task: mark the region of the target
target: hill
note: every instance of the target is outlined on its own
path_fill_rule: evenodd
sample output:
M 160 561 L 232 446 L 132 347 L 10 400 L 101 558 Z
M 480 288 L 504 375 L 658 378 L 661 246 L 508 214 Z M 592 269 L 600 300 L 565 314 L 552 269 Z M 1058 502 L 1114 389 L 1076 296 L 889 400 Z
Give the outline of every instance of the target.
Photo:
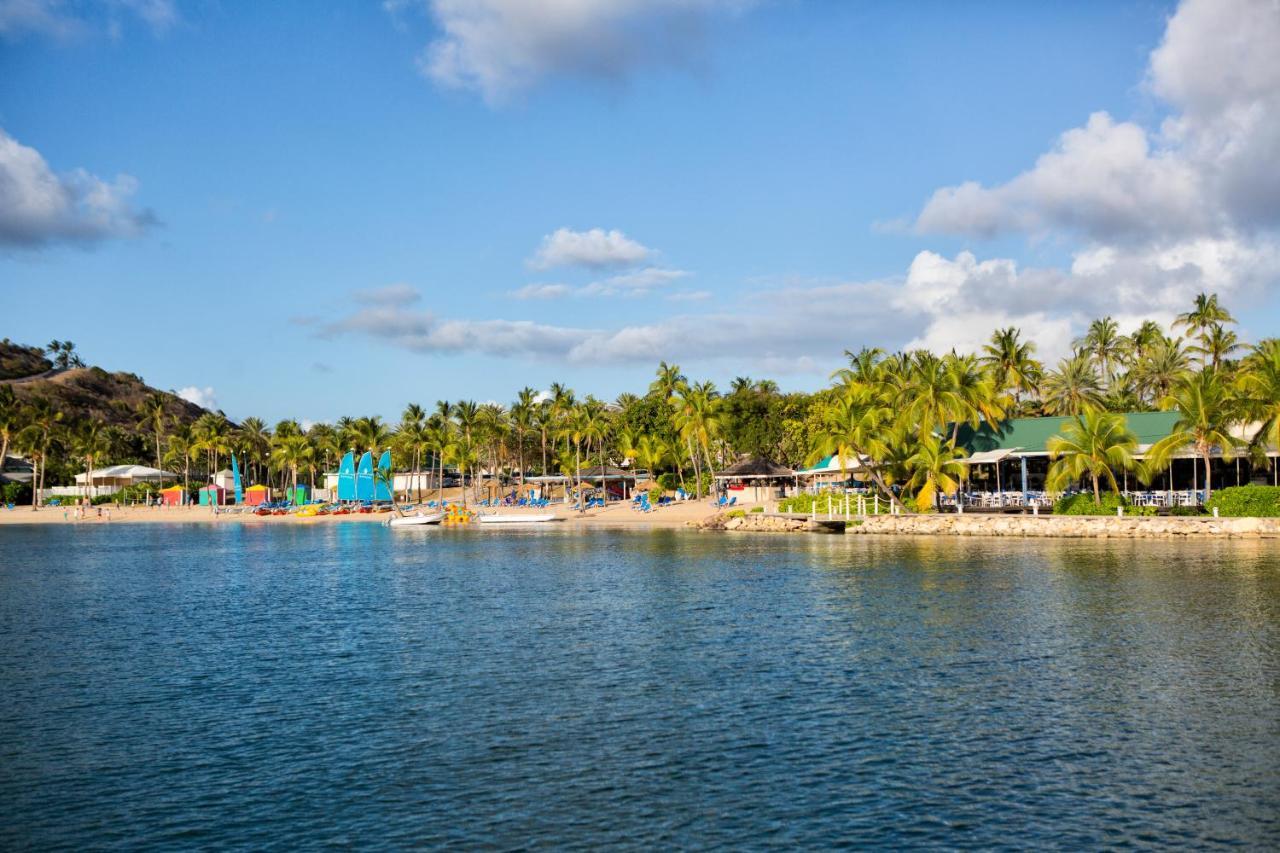
M 18 379 L 46 373 L 53 369 L 53 363 L 45 357 L 43 349 L 14 343 L 7 338 L 0 342 L 0 380 Z
M 0 383 L 11 386 L 19 401 L 28 401 L 34 398 L 46 399 L 62 412 L 65 420 L 76 421 L 92 418 L 104 424 L 117 426 L 128 432 L 136 431 L 138 407 L 154 393 L 163 394 L 166 400 L 166 413 L 172 418 L 188 424 L 200 417 L 206 410 L 169 392 L 150 387 L 139 375 L 123 372 L 109 372 L 99 367 L 76 367 L 58 369 L 42 355 L 42 350 L 6 340 L 0 342 Z

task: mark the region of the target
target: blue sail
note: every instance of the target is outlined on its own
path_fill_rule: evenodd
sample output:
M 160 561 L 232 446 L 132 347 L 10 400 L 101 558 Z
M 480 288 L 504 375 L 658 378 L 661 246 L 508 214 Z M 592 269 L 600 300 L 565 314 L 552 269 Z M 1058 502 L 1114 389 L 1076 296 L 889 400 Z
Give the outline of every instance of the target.
M 244 502 L 241 476 L 236 457 L 233 452 L 231 456 L 234 482 L 235 503 L 241 506 Z
M 355 462 L 353 452 L 348 452 L 343 457 L 340 464 L 338 474 L 337 499 L 341 501 L 351 501 L 356 499 L 355 474 Z
M 391 454 L 389 450 L 384 450 L 378 461 L 378 474 L 375 479 L 374 500 L 379 501 L 391 501 L 393 480 Z
M 370 452 L 365 452 L 360 458 L 355 477 L 355 499 L 362 501 L 372 500 L 374 495 L 373 460 Z

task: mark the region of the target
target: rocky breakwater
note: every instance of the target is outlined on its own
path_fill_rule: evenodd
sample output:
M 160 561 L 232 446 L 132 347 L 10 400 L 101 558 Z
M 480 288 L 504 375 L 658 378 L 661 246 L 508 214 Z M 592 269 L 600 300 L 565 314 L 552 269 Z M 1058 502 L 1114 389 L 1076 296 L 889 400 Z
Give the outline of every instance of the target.
M 716 530 L 773 533 L 821 532 L 833 532 L 826 528 L 807 519 L 752 513 L 740 514 L 720 513 L 704 519 L 688 522 L 689 526 L 704 530 Z
M 948 515 L 884 516 L 866 517 L 861 525 L 849 525 L 847 533 L 854 535 L 925 535 L 1135 539 L 1158 538 L 1280 538 L 1280 518 L 1145 517 Z

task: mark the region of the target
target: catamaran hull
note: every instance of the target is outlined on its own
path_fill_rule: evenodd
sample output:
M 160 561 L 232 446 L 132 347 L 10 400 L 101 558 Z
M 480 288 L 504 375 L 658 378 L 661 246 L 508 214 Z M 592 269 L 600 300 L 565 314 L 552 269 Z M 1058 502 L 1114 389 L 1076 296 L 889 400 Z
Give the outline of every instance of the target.
M 427 515 L 415 515 L 411 516 L 395 517 L 388 519 L 387 525 L 391 527 L 407 527 L 440 524 L 444 517 L 444 513 L 434 513 Z
M 557 517 L 551 513 L 543 515 L 481 515 L 477 517 L 477 521 L 482 524 L 527 524 L 553 522 Z

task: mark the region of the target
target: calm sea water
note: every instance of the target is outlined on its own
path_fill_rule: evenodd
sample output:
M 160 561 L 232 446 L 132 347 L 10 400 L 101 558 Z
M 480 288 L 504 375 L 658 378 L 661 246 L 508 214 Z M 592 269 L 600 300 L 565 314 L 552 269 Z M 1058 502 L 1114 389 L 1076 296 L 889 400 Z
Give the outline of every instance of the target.
M 367 526 L 113 526 L 0 529 L 0 848 L 416 846 L 512 847 L 902 846 L 1079 848 L 1118 845 L 1280 845 L 1280 561 L 1274 544 L 1048 543 L 615 532 L 395 531 Z

